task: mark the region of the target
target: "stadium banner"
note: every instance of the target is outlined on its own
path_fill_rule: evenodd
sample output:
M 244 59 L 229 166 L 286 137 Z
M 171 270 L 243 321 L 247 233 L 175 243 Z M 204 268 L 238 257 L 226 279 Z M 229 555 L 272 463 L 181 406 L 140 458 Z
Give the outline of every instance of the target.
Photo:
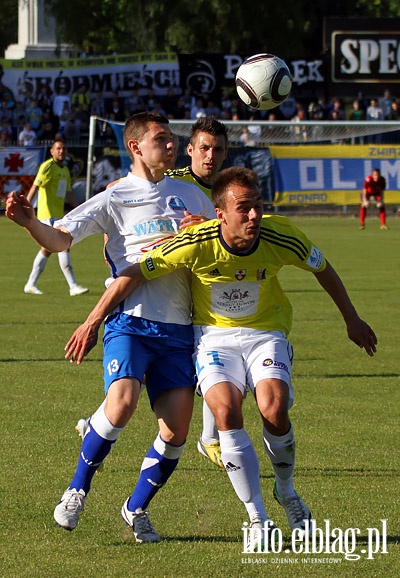
M 39 94 L 41 87 L 46 86 L 49 95 L 59 94 L 60 88 L 64 88 L 67 94 L 75 92 L 80 85 L 85 84 L 88 88 L 89 93 L 94 96 L 100 92 L 104 98 L 111 97 L 115 91 L 120 97 L 128 96 L 134 88 L 139 88 L 139 94 L 146 94 L 148 88 L 153 88 L 156 94 L 165 95 L 169 88 L 179 88 L 179 68 L 177 56 L 171 53 L 139 53 L 141 54 L 98 56 L 77 58 L 43 59 L 22 59 L 18 60 L 0 59 L 0 69 L 1 83 L 14 95 L 14 100 L 22 100 L 27 92 L 35 95 Z
M 386 181 L 385 203 L 390 204 L 400 203 L 400 146 L 370 144 L 366 145 L 273 146 L 269 147 L 273 158 L 275 187 L 274 205 L 280 206 L 332 205 L 354 205 L 360 203 L 364 181 L 374 168 L 379 168 Z
M 12 191 L 16 191 L 25 195 L 29 192 L 37 172 L 39 166 L 44 160 L 46 151 L 46 147 L 8 147 L 4 148 L 0 148 L 0 207 L 3 211 L 5 207 L 5 202 L 8 196 Z

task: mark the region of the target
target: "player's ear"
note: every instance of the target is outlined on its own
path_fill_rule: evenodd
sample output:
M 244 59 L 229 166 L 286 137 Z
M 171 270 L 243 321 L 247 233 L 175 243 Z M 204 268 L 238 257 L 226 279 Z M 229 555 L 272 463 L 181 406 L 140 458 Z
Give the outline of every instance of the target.
M 220 222 L 225 223 L 226 221 L 224 214 L 224 211 L 220 208 L 217 207 L 215 208 L 216 216 L 220 221 Z
M 187 153 L 191 158 L 192 156 L 193 151 L 193 147 L 192 143 L 189 142 L 186 148 Z
M 137 154 L 141 152 L 140 150 L 139 143 L 137 140 L 131 139 L 132 140 L 128 140 L 127 145 L 128 149 L 130 150 L 132 154 Z

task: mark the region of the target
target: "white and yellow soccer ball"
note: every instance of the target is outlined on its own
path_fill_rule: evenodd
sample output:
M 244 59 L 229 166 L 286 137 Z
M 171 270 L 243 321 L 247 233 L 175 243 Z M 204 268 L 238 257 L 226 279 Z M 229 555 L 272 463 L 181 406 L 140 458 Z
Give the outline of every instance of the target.
M 238 95 L 243 102 L 254 110 L 267 110 L 272 109 L 278 106 L 288 98 L 292 87 L 292 76 L 288 67 L 283 60 L 275 55 L 266 53 L 262 53 L 247 58 L 240 66 L 237 71 L 236 78 L 236 87 Z

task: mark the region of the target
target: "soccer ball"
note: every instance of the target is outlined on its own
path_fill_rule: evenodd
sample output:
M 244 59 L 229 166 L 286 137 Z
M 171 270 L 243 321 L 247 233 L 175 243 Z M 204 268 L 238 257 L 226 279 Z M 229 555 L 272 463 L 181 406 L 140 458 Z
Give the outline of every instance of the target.
M 256 110 L 268 110 L 277 107 L 289 96 L 292 85 L 292 77 L 289 69 L 282 59 L 272 54 L 264 53 L 252 56 L 245 60 L 240 66 L 236 75 L 236 86 L 237 92 L 241 100 L 247 105 Z

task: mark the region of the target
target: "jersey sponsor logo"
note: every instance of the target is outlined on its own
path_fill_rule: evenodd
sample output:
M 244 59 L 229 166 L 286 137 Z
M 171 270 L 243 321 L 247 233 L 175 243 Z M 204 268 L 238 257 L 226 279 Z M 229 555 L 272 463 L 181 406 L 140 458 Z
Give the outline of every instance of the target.
M 148 271 L 151 272 L 155 270 L 155 267 L 152 259 L 150 256 L 145 259 L 145 264 L 147 268 Z
M 211 283 L 211 290 L 212 294 L 211 303 L 211 309 L 213 313 L 235 319 L 236 318 L 245 317 L 257 314 L 257 307 L 259 296 L 259 284 L 254 282 L 240 281 L 240 287 L 233 283 Z
M 247 271 L 246 269 L 240 269 L 235 272 L 235 278 L 240 281 L 244 279 L 246 277 Z
M 316 270 L 320 268 L 322 264 L 323 260 L 323 258 L 322 254 L 320 250 L 313 246 L 310 253 L 309 257 L 306 263 L 311 267 Z
M 176 223 L 173 219 L 161 220 L 163 219 L 155 219 L 147 222 L 139 223 L 133 226 L 133 230 L 137 236 L 142 236 L 154 233 L 172 232 L 177 235 L 178 229 L 178 219 Z
M 178 197 L 171 197 L 169 201 L 168 200 L 168 205 L 171 209 L 175 210 L 179 210 L 182 211 L 186 210 L 186 207 L 183 201 L 183 200 Z
M 265 280 L 266 278 L 266 270 L 265 268 L 263 269 L 257 269 L 257 280 Z
M 283 362 L 271 359 L 272 358 L 266 358 L 263 362 L 262 366 L 267 367 L 272 367 L 280 369 L 286 372 L 286 373 L 290 373 L 287 365 Z
M 141 199 L 135 199 L 123 200 L 122 203 L 123 205 L 127 205 L 134 204 L 142 203 L 146 200 L 143 198 Z

